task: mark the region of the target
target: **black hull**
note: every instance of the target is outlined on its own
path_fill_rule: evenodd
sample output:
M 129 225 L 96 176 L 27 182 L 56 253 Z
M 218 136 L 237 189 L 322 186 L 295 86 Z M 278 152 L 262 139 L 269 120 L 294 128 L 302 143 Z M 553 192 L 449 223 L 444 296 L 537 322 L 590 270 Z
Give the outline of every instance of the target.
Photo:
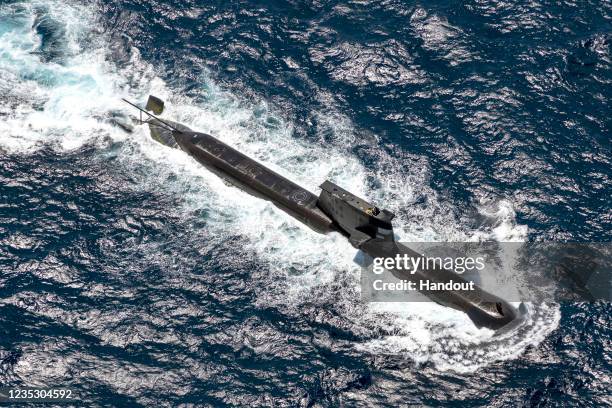
M 182 150 L 186 151 L 200 163 L 223 178 L 251 194 L 269 201 L 278 207 L 307 225 L 314 230 L 321 233 L 327 233 L 335 230 L 333 220 L 317 207 L 318 196 L 303 188 L 215 138 L 207 134 L 195 132 L 173 132 L 174 138 Z
M 182 149 L 204 166 L 230 183 L 255 196 L 270 201 L 276 206 L 316 231 L 322 233 L 336 231 L 346 236 L 352 245 L 374 258 L 394 258 L 397 254 L 418 257 L 418 253 L 394 241 L 391 221 L 394 215 L 388 211 L 380 209 L 329 181 L 321 184 L 322 192 L 317 196 L 210 135 L 192 131 L 185 126 L 174 122 L 153 119 L 149 121 L 151 135 L 155 140 L 170 147 Z M 523 314 L 500 298 L 475 287 L 475 290 L 438 291 L 422 292 L 432 300 L 440 304 L 465 312 L 477 326 L 497 330 L 503 327 L 508 328 L 520 323 Z M 415 281 L 428 280 L 436 282 L 465 282 L 457 273 L 444 269 L 429 269 L 410 274 L 403 271 L 390 270 L 397 278 Z

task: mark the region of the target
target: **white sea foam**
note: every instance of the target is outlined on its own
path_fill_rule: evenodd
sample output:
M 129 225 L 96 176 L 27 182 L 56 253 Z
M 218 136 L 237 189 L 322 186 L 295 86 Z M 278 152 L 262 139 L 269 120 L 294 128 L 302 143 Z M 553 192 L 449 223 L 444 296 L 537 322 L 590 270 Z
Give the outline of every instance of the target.
M 219 88 L 208 78 L 201 78 L 205 103 L 198 103 L 170 89 L 139 56 L 135 49 L 128 67 L 120 68 L 107 60 L 108 40 L 103 35 L 94 41 L 87 31 L 96 24 L 95 13 L 82 6 L 42 0 L 0 6 L 0 71 L 7 91 L 0 101 L 0 148 L 15 154 L 27 154 L 47 144 L 61 150 L 71 150 L 88 143 L 102 143 L 108 139 L 124 142 L 119 153 L 123 167 L 145 168 L 147 175 L 136 188 L 161 189 L 183 198 L 184 217 L 192 217 L 195 210 L 208 210 L 207 228 L 219 238 L 241 235 L 247 238 L 249 251 L 253 252 L 270 267 L 271 287 L 257 302 L 294 308 L 299 313 L 301 303 L 317 295 L 314 289 L 326 291 L 329 283 L 340 280 L 349 290 L 331 294 L 337 308 L 361 333 L 388 333 L 355 345 L 366 352 L 403 353 L 416 361 L 432 361 L 441 370 L 471 371 L 495 361 L 516 357 L 530 344 L 537 343 L 558 324 L 559 310 L 538 306 L 522 328 L 522 337 L 494 339 L 490 330 L 477 330 L 464 314 L 430 303 L 398 304 L 363 304 L 358 297 L 359 268 L 353 261 L 355 250 L 338 234 L 323 236 L 311 231 L 272 205 L 227 185 L 180 151 L 169 149 L 152 141 L 143 126 L 130 136 L 105 120 L 105 113 L 118 110 L 131 113 L 120 101 L 121 95 L 140 101 L 150 92 L 168 101 L 165 116 L 184 123 L 195 129 L 209 132 L 289 178 L 316 192 L 318 184 L 329 178 L 351 191 L 384 205 L 398 214 L 395 222 L 399 239 L 410 241 L 454 241 L 487 239 L 522 240 L 526 235 L 526 227 L 516 224 L 511 202 L 500 202 L 498 210 L 487 213 L 497 221 L 487 229 L 471 230 L 454 218 L 452 205 L 440 200 L 428 183 L 428 163 L 424 158 L 412 155 L 393 157 L 378 147 L 376 135 L 369 138 L 377 163 L 367 167 L 347 148 L 358 134 L 350 120 L 332 109 L 318 115 L 327 143 L 313 144 L 293 138 L 291 124 L 263 101 L 254 105 Z M 63 30 L 67 44 L 63 61 L 43 61 L 37 53 L 41 41 L 33 29 L 36 13 L 47 13 Z M 428 198 L 426 205 L 414 205 L 419 196 Z

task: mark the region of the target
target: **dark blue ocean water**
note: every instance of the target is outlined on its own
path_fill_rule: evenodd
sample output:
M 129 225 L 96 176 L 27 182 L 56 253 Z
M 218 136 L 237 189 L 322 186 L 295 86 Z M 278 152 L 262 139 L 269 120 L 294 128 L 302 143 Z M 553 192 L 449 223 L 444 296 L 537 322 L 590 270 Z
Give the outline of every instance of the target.
M 77 406 L 546 406 L 612 406 L 612 309 L 609 303 L 530 305 L 530 318 L 512 335 L 495 339 L 488 330 L 477 330 L 463 314 L 432 304 L 371 305 L 360 300 L 355 251 L 341 237 L 316 235 L 271 206 L 226 185 L 185 155 L 153 143 L 142 126 L 129 135 L 111 119 L 132 113 L 119 97 L 142 101 L 150 92 L 168 101 L 165 116 L 215 135 L 314 191 L 326 177 L 396 213 L 395 227 L 401 239 L 416 241 L 488 240 L 509 241 L 611 241 L 611 189 L 612 2 L 553 2 L 451 1 L 419 3 L 394 1 L 323 2 L 287 1 L 256 2 L 0 0 L 0 385 L 71 386 L 84 401 Z

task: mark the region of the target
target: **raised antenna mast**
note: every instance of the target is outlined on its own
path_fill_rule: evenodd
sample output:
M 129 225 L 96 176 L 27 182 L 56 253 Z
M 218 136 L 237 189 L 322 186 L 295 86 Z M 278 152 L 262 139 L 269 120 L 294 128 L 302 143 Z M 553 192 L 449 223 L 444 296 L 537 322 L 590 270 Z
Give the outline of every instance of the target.
M 178 132 L 182 132 L 179 129 L 163 120 L 141 108 L 124 98 L 122 98 L 122 100 L 133 107 L 137 109 L 142 113 L 144 113 L 150 117 L 156 119 L 156 120 L 169 128 L 169 130 L 173 130 Z

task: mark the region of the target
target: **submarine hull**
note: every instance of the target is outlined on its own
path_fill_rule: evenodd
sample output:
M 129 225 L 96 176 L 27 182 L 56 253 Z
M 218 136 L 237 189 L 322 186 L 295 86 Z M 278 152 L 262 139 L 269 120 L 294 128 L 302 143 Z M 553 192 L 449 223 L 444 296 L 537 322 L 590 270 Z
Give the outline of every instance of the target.
M 184 125 L 154 117 L 148 121 L 152 139 L 169 147 L 182 149 L 204 166 L 232 184 L 253 195 L 267 200 L 319 233 L 338 232 L 346 236 L 352 245 L 374 258 L 394 258 L 397 254 L 419 257 L 418 253 L 405 246 L 395 242 L 391 221 L 394 215 L 388 211 L 382 210 L 336 185 L 328 181 L 321 185 L 322 192 L 319 197 L 208 134 L 193 131 Z M 465 312 L 477 327 L 485 327 L 495 330 L 512 327 L 521 321 L 522 314 L 502 299 L 475 286 L 475 290 L 431 291 L 421 292 L 439 304 Z M 448 282 L 466 282 L 457 273 L 444 269 L 421 269 L 412 274 L 405 271 L 390 269 L 391 273 L 398 278 L 417 282 L 423 280 L 443 283 Z
M 174 139 L 180 148 L 188 153 L 200 163 L 217 174 L 251 194 L 267 200 L 307 225 L 314 230 L 321 233 L 326 233 L 336 230 L 333 220 L 328 216 L 317 206 L 318 196 L 296 184 L 208 134 L 197 132 L 173 132 Z
M 161 122 L 152 118 L 148 123 L 152 139 L 167 146 L 183 150 L 208 169 L 230 183 L 252 195 L 269 201 L 279 208 L 319 233 L 326 233 L 337 230 L 332 219 L 323 212 L 317 205 L 318 197 L 309 191 L 296 184 L 212 136 L 201 132 L 195 132 L 186 126 L 176 122 L 168 121 Z M 169 124 L 178 129 L 174 131 L 167 128 L 164 124 Z

